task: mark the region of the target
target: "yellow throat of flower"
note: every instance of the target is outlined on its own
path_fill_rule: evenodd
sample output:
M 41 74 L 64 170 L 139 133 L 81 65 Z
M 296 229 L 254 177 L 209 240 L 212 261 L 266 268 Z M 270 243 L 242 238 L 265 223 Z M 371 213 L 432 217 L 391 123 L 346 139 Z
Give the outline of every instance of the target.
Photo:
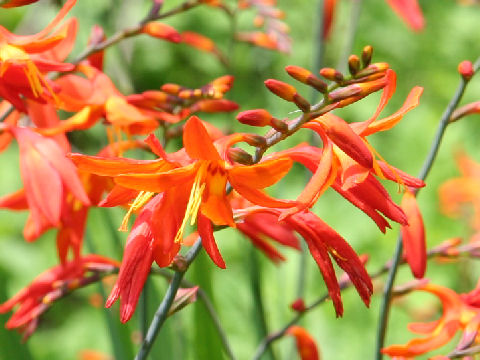
M 124 217 L 122 221 L 121 225 L 118 230 L 121 231 L 128 231 L 128 222 L 130 217 L 132 213 L 136 211 L 145 205 L 155 193 L 151 192 L 144 191 L 140 191 L 136 198 L 135 199 L 130 205 L 130 207 L 127 213 Z

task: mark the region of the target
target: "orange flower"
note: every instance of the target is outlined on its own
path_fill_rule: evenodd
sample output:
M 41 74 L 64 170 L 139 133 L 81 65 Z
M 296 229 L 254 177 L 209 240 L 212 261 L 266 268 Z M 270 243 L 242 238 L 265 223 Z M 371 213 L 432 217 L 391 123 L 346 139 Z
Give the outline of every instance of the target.
M 62 63 L 72 48 L 76 33 L 76 19 L 71 19 L 58 29 L 53 31 L 58 24 L 75 4 L 77 0 L 68 0 L 50 24 L 37 34 L 25 36 L 12 34 L 5 28 L 0 25 L 0 96 L 12 103 L 19 110 L 26 111 L 21 96 L 43 102 L 51 97 L 55 97 L 54 86 L 52 82 L 44 77 L 43 73 L 49 71 L 70 71 L 75 67 L 71 64 Z
M 480 326 L 480 308 L 470 304 L 470 294 L 459 295 L 452 290 L 444 287 L 432 284 L 427 284 L 420 286 L 417 290 L 428 292 L 438 297 L 442 304 L 443 308 L 443 314 L 440 319 L 429 323 L 413 323 L 409 324 L 409 329 L 413 332 L 427 335 L 425 337 L 414 339 L 403 345 L 392 345 L 382 349 L 382 353 L 386 354 L 393 357 L 401 357 L 412 358 L 437 349 L 446 344 L 453 338 L 458 330 L 463 330 L 463 335 L 456 349 L 465 349 L 474 343 Z
M 277 183 L 289 170 L 293 162 L 287 158 L 265 161 L 252 166 L 230 165 L 227 161 L 226 151 L 222 151 L 223 159 L 216 149 L 200 119 L 192 116 L 185 125 L 183 136 L 185 156 L 176 158 L 181 162 L 168 161 L 169 156 L 165 154 L 158 144 L 156 153 L 162 155 L 164 160 L 148 161 L 137 161 L 126 159 L 113 160 L 76 154 L 70 155 L 81 170 L 105 176 L 112 176 L 117 184 L 125 188 L 136 190 L 141 192 L 132 206 L 138 209 L 150 199 L 154 193 L 163 193 L 164 201 L 169 201 L 171 216 L 156 216 L 157 210 L 163 214 L 163 207 L 156 207 L 152 223 L 154 235 L 168 249 L 182 240 L 184 229 L 190 219 L 190 223 L 194 224 L 198 216 L 198 230 L 207 251 L 215 263 L 221 267 L 226 267 L 213 239 L 212 224 L 235 227 L 231 206 L 226 196 L 226 187 L 227 181 L 241 195 L 255 204 L 272 207 L 289 207 L 295 204 L 290 201 L 273 199 L 259 190 Z M 242 134 L 232 135 L 242 141 Z M 165 226 L 164 221 L 170 221 L 169 227 Z
M 58 95 L 59 107 L 64 110 L 77 113 L 55 126 L 40 131 L 49 136 L 56 134 L 91 128 L 101 117 L 105 117 L 108 122 L 113 125 L 114 129 L 122 130 L 128 134 L 148 134 L 159 126 L 157 122 L 151 115 L 142 112 L 142 110 L 128 103 L 127 98 L 121 94 L 107 75 L 95 68 L 85 63 L 77 68 L 84 73 L 87 78 L 71 74 L 66 75 L 58 79 L 54 84 L 61 89 Z

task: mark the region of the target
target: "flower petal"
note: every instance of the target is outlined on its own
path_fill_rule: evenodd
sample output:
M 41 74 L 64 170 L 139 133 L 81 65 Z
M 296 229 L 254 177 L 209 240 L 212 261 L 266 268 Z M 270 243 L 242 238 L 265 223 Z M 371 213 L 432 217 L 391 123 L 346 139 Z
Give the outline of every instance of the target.
M 183 141 L 186 152 L 192 159 L 209 160 L 221 160 L 220 156 L 217 151 L 207 131 L 199 118 L 193 115 L 186 123 L 184 127 L 183 137 Z
M 215 264 L 220 268 L 225 269 L 226 265 L 217 247 L 213 233 L 213 227 L 211 221 L 205 216 L 199 213 L 198 218 L 198 227 L 197 225 L 199 235 L 201 238 L 202 244 L 205 249 L 207 253 Z

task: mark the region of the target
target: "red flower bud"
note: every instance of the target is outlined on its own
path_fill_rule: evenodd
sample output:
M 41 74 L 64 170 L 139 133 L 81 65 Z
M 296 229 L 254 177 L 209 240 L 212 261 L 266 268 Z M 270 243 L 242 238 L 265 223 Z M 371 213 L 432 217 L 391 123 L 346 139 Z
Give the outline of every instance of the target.
M 269 125 L 273 116 L 269 112 L 263 109 L 254 109 L 256 110 L 251 110 L 240 112 L 237 116 L 237 120 L 242 123 L 253 126 L 259 126 L 261 127 Z
M 290 306 L 290 308 L 295 311 L 301 313 L 305 311 L 306 309 L 305 303 L 304 302 L 302 298 L 297 298 Z
M 474 74 L 474 70 L 473 65 L 470 61 L 464 60 L 466 61 L 462 61 L 458 66 L 458 71 L 463 78 L 467 81 L 471 79 Z

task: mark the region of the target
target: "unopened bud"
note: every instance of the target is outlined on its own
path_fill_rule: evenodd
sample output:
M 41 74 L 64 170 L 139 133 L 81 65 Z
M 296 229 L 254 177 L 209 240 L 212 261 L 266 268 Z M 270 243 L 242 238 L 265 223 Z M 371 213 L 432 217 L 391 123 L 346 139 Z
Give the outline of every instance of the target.
M 361 56 L 363 69 L 364 68 L 366 67 L 369 65 L 370 65 L 373 53 L 373 47 L 370 45 L 368 45 L 363 48 Z
M 298 66 L 292 65 L 288 65 L 290 66 L 285 67 L 285 69 L 290 76 L 299 81 L 306 84 L 308 77 L 313 74 L 308 70 L 304 68 Z
M 161 86 L 161 90 L 169 94 L 173 95 L 177 95 L 180 91 L 184 89 L 184 88 L 179 85 L 171 83 L 168 83 Z
M 239 163 L 245 165 L 252 165 L 253 163 L 253 157 L 248 153 L 244 150 L 240 148 L 229 148 L 227 154 L 229 159 L 233 162 Z
M 264 82 L 267 87 L 271 92 L 287 101 L 293 102 L 294 100 L 294 96 L 297 92 L 296 88 L 291 85 L 288 84 L 278 80 L 273 79 L 269 79 Z
M 331 68 L 322 68 L 320 71 L 320 75 L 329 80 L 334 81 L 338 83 L 341 83 L 344 79 L 344 77 L 342 73 L 335 69 Z
M 325 93 L 328 87 L 328 85 L 309 71 L 308 70 L 298 66 L 290 65 L 285 68 L 288 74 L 295 79 L 314 88 L 321 93 Z
M 302 298 L 299 298 L 293 302 L 290 306 L 291 309 L 297 312 L 302 313 L 306 311 L 306 307 L 304 302 Z
M 471 79 L 472 78 L 474 74 L 474 70 L 473 65 L 470 61 L 464 60 L 466 61 L 462 61 L 458 66 L 458 71 L 463 78 L 463 79 L 467 81 Z
M 163 23 L 157 22 L 149 22 L 142 27 L 141 32 L 142 32 L 151 36 L 172 42 L 177 43 L 181 42 L 182 40 L 181 36 L 174 28 L 169 25 Z
M 238 104 L 232 101 L 225 99 L 208 99 L 206 100 L 202 100 L 194 104 L 190 109 L 193 112 L 200 111 L 209 113 L 224 112 L 229 112 L 234 111 L 238 109 Z
M 241 112 L 237 115 L 237 120 L 243 124 L 254 126 L 261 126 L 259 127 L 270 125 L 270 123 L 272 116 L 267 110 L 261 109 L 257 109 L 253 110 L 249 110 Z
M 351 55 L 348 60 L 349 71 L 352 76 L 356 75 L 360 69 L 360 60 L 358 56 L 356 55 Z
M 262 136 L 255 134 L 246 134 L 244 137 L 244 141 L 248 144 L 252 146 L 259 147 L 265 147 L 266 145 L 266 139 Z

